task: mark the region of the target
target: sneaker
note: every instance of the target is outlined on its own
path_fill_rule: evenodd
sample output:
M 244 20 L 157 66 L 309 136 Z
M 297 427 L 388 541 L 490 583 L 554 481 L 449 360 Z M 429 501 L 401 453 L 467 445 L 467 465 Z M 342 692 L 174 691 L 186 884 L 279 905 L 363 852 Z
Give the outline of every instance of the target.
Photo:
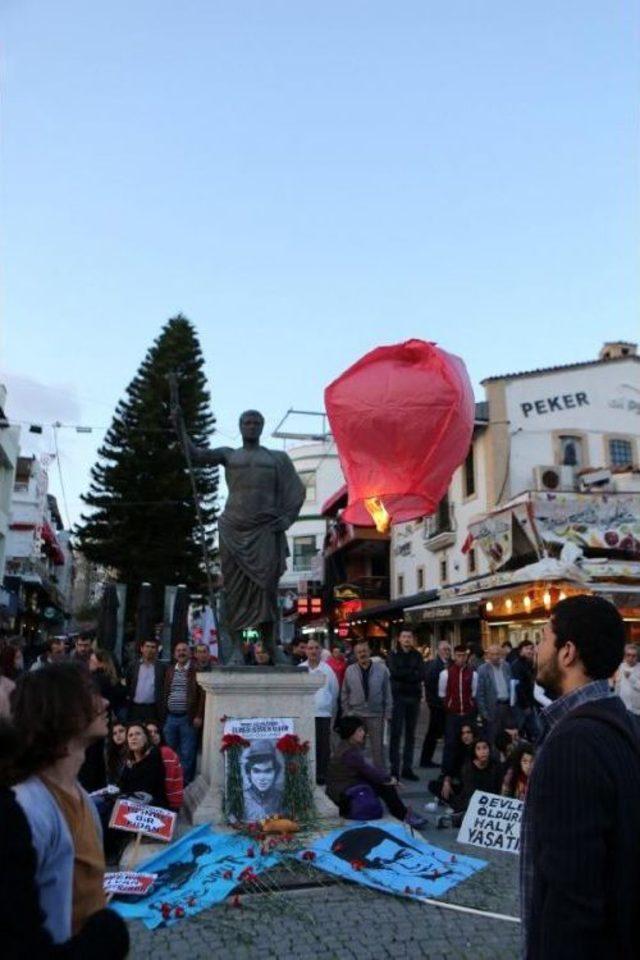
M 417 814 L 409 808 L 403 822 L 414 829 L 420 830 L 428 825 L 428 821 L 423 817 Z
M 442 805 L 439 801 L 433 801 L 425 803 L 425 809 L 429 812 L 433 813 L 441 809 Z
M 403 770 L 401 774 L 401 779 L 414 782 L 419 782 L 420 778 L 410 770 Z

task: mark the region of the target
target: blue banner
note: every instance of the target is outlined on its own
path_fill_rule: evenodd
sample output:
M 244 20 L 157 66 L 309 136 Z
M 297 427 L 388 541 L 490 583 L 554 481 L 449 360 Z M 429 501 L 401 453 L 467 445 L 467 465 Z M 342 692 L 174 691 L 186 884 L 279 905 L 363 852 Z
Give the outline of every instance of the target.
M 298 857 L 331 874 L 384 891 L 408 896 L 438 898 L 485 866 L 486 861 L 440 849 L 409 833 L 401 824 L 374 821 L 352 826 L 334 831 L 316 841 Z
M 273 866 L 280 859 L 278 855 L 260 853 L 260 847 L 245 837 L 214 833 L 209 825 L 204 825 L 191 831 L 179 841 L 167 847 L 163 852 L 140 865 L 139 870 L 146 873 L 155 873 L 159 876 L 147 896 L 113 900 L 110 906 L 126 919 L 141 919 L 148 928 L 152 929 L 163 923 L 170 924 L 185 916 L 193 915 L 223 900 L 237 886 L 247 880 L 247 872 L 259 873 Z

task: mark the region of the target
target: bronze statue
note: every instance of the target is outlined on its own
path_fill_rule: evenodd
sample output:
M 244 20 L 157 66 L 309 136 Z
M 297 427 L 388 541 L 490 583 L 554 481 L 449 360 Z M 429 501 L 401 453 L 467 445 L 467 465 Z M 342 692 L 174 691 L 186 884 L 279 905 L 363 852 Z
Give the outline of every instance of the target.
M 279 580 L 286 567 L 288 548 L 285 532 L 297 518 L 305 496 L 305 489 L 286 452 L 267 449 L 259 444 L 265 418 L 256 410 L 248 410 L 241 415 L 239 423 L 243 443 L 241 448 L 221 447 L 212 449 L 195 446 L 187 435 L 179 405 L 173 400 L 172 418 L 186 452 L 194 464 L 224 466 L 228 497 L 223 511 L 218 519 L 219 545 L 226 613 L 226 625 L 233 638 L 233 652 L 230 662 L 241 663 L 242 630 L 252 628 L 258 630 L 274 664 L 276 657 L 275 631 L 278 623 L 277 589 Z

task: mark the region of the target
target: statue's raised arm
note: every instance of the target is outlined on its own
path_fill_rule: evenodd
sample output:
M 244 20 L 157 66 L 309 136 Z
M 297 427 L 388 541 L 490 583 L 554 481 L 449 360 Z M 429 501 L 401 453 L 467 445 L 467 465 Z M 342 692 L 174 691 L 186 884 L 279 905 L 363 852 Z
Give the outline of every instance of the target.
M 184 422 L 184 418 L 179 401 L 177 377 L 174 372 L 168 375 L 170 389 L 170 418 L 180 442 L 190 462 L 195 465 L 207 465 L 211 466 L 226 465 L 228 458 L 233 448 L 227 447 L 209 448 L 195 445 L 189 436 Z

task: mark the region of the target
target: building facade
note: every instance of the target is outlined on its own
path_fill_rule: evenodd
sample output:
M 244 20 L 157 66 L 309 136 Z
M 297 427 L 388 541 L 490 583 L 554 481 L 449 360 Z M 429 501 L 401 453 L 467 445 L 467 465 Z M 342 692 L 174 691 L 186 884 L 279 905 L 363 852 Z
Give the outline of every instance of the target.
M 18 457 L 20 432 L 18 427 L 10 426 L 5 416 L 4 412 L 6 401 L 6 388 L 0 383 L 0 584 L 4 576 L 11 509 L 11 500 L 14 486 L 16 465 Z
M 392 527 L 391 590 L 394 602 L 428 588 L 438 589 L 438 599 L 428 604 L 406 607 L 404 614 L 421 628 L 424 638 L 434 643 L 440 638 L 486 643 L 491 638 L 516 641 L 527 635 L 538 638 L 545 611 L 556 598 L 576 590 L 594 589 L 616 599 L 634 636 L 640 575 L 640 361 L 634 343 L 608 343 L 593 361 L 487 378 L 484 382 L 485 402 L 477 404 L 475 436 L 467 460 L 454 474 L 447 496 L 434 516 Z
M 49 457 L 18 457 L 12 494 L 6 552 L 4 588 L 8 595 L 9 629 L 24 636 L 27 642 L 37 642 L 44 634 L 62 632 L 70 615 L 73 572 L 73 557 L 67 538 L 60 539 L 62 522 L 55 497 L 48 493 L 48 473 Z

